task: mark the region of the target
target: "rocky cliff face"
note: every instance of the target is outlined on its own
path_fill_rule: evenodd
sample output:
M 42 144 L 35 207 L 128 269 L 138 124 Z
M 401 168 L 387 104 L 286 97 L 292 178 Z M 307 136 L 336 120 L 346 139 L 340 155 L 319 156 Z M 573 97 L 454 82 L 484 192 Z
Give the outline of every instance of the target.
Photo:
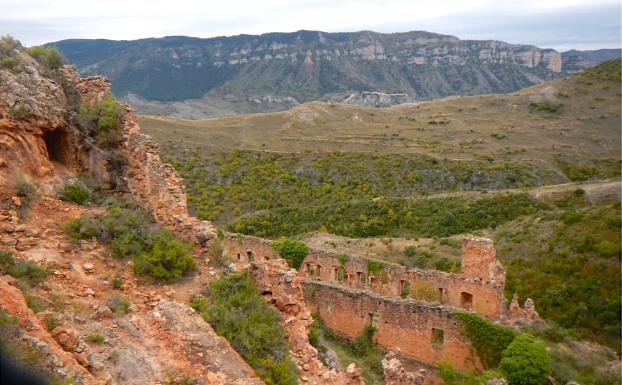
M 608 60 L 620 58 L 622 53 L 620 49 L 601 49 L 599 50 L 589 50 L 585 51 L 573 50 L 566 51 L 562 53 L 562 60 L 564 72 L 569 73 L 576 73 L 599 64 Z
M 151 101 L 174 101 L 215 97 L 229 101 L 222 108 L 234 111 L 250 112 L 253 105 L 258 109 L 283 108 L 289 104 L 341 95 L 342 99 L 354 92 L 373 91 L 388 93 L 403 93 L 420 100 L 451 95 L 466 95 L 490 92 L 508 92 L 555 77 L 562 69 L 561 55 L 553 50 L 524 45 L 515 45 L 497 41 L 474 41 L 426 32 L 383 34 L 367 31 L 352 33 L 327 33 L 315 31 L 300 31 L 293 33 L 274 33 L 257 36 L 245 35 L 204 39 L 177 37 L 131 41 L 67 40 L 54 43 L 78 68 L 83 75 L 102 73 L 110 77 L 116 94 L 123 95 L 130 93 Z M 150 112 L 164 111 L 170 104 L 155 103 L 150 106 Z M 289 100 L 285 104 L 274 100 Z
M 343 103 L 348 104 L 354 104 L 363 106 L 376 108 L 389 107 L 394 105 L 406 103 L 414 101 L 405 94 L 389 94 L 377 92 L 359 92 L 351 95 L 344 100 Z

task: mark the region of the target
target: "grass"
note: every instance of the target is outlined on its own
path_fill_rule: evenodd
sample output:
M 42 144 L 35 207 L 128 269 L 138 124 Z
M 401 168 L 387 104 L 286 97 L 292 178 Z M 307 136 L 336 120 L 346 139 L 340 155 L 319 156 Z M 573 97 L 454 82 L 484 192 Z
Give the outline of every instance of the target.
M 49 270 L 33 261 L 21 261 L 17 262 L 11 252 L 4 250 L 0 252 L 0 272 L 11 275 L 19 280 L 28 287 L 37 286 L 47 278 L 50 273 Z
M 484 95 L 379 109 L 337 104 L 333 106 L 320 102 L 307 103 L 285 112 L 255 114 L 195 121 L 150 116 L 140 117 L 141 128 L 163 145 L 172 144 L 183 146 L 192 143 L 212 153 L 223 150 L 246 149 L 275 153 L 334 152 L 380 154 L 423 154 L 439 159 L 478 160 L 477 153 L 492 156 L 492 163 L 513 162 L 542 168 L 554 172 L 560 171 L 554 159 L 554 154 L 564 154 L 581 162 L 596 157 L 619 159 L 620 153 L 620 60 L 604 63 L 589 71 L 563 79 L 552 81 L 511 94 Z M 533 96 L 541 97 L 541 91 L 547 87 L 554 88 L 556 95 L 568 95 L 550 102 L 557 105 L 563 102 L 563 112 L 551 119 L 548 112 L 529 113 Z M 586 79 L 593 83 L 583 96 L 576 91 Z M 592 109 L 587 101 L 593 98 L 602 98 L 596 109 Z M 310 121 L 299 119 L 301 113 L 312 116 Z M 428 121 L 449 122 L 443 125 L 429 125 Z M 492 136 L 505 136 L 502 141 Z

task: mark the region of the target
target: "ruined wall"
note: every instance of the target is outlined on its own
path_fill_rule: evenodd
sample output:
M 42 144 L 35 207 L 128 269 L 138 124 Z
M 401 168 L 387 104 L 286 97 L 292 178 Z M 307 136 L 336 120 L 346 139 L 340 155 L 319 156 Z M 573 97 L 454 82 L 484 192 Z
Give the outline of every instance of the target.
M 260 263 L 251 263 L 250 271 L 259 291 L 263 293 L 264 297 L 280 311 L 284 319 L 284 327 L 287 331 L 288 340 L 291 346 L 292 357 L 297 365 L 304 383 L 330 385 L 365 385 L 360 377 L 361 371 L 352 365 L 344 372 L 337 372 L 333 369 L 326 367 L 319 358 L 318 352 L 309 342 L 308 333 L 313 320 L 304 299 L 301 281 L 295 269 L 289 268 L 286 261 L 282 259 L 273 259 L 268 261 L 264 260 Z
M 376 329 L 374 336 L 375 341 L 386 348 L 427 364 L 435 365 L 444 362 L 448 362 L 458 369 L 481 369 L 482 365 L 469 341 L 462 333 L 461 327 L 451 308 L 440 305 L 434 305 L 410 299 L 406 300 L 383 297 L 374 293 L 341 287 L 334 284 L 308 280 L 303 280 L 307 303 L 318 312 L 326 325 L 337 332 L 354 339 L 360 336 L 366 326 L 373 325 Z
M 463 268 L 460 274 L 412 269 L 407 269 L 401 265 L 383 262 L 384 269 L 377 276 L 369 271 L 368 259 L 350 256 L 344 264 L 336 254 L 323 251 L 311 251 L 303 263 L 300 273 L 302 277 L 328 282 L 332 282 L 348 287 L 372 291 L 384 296 L 396 297 L 409 290 L 412 295 L 420 295 L 420 299 L 474 311 L 481 315 L 496 319 L 503 318 L 505 311 L 505 300 L 503 294 L 505 283 L 505 271 L 497 261 L 492 241 L 480 238 L 468 238 L 464 240 L 462 255 Z
M 256 237 L 230 233 L 226 233 L 223 242 L 223 256 L 227 258 L 238 265 L 243 266 L 252 262 L 259 263 L 280 258 L 279 254 L 271 247 L 271 241 L 261 238 Z

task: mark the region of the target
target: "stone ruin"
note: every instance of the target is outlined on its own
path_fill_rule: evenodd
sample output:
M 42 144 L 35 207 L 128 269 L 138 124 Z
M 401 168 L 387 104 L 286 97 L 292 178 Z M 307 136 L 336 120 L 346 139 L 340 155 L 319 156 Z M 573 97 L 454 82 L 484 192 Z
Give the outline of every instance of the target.
M 517 322 L 536 323 L 539 319 L 532 300 L 527 300 L 523 308 L 519 306 L 516 295 L 509 307 L 504 297 L 505 270 L 497 260 L 493 242 L 484 238 L 466 238 L 463 242 L 460 273 L 408 269 L 395 263 L 381 262 L 383 267 L 380 271 L 369 271 L 369 258 L 351 256 L 344 258 L 334 253 L 320 250 L 310 250 L 297 274 L 307 295 L 304 299 L 309 308 L 320 315 L 324 323 L 334 331 L 353 339 L 361 335 L 366 326 L 372 325 L 376 328 L 375 341 L 390 351 L 399 353 L 429 367 L 433 367 L 442 362 L 450 362 L 455 368 L 467 370 L 484 368 L 475 350 L 466 336 L 456 315 L 458 311 L 470 311 L 496 322 L 512 325 Z M 224 240 L 224 255 L 241 268 L 272 263 L 280 258 L 269 240 L 237 234 L 226 234 Z M 414 293 L 414 298 L 402 298 L 406 293 Z M 418 291 L 424 292 L 421 297 L 416 296 Z

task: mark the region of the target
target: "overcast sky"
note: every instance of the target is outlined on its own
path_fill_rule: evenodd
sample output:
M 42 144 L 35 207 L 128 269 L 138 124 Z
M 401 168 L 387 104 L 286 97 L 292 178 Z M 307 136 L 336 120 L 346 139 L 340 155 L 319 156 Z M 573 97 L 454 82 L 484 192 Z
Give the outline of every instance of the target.
M 0 0 L 0 34 L 11 34 L 28 46 L 71 38 L 133 39 L 174 35 L 205 37 L 272 32 L 287 32 L 305 29 L 332 32 L 366 30 L 382 32 L 398 32 L 421 30 L 454 35 L 464 39 L 493 39 L 516 43 L 532 44 L 544 48 L 554 48 L 561 51 L 571 49 L 620 48 L 620 0 L 352 0 L 169 0 L 165 1 L 131 0 L 107 0 L 103 1 L 75 0 L 61 1 L 39 0 Z

